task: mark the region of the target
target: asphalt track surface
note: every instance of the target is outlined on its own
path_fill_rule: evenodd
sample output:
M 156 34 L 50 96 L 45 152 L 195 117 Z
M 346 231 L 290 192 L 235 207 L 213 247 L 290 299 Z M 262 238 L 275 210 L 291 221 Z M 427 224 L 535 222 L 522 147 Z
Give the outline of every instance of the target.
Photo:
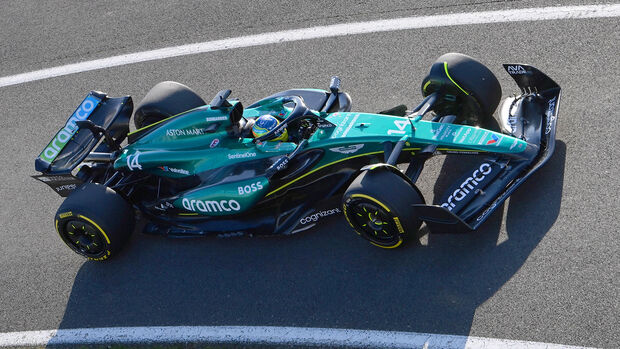
M 620 20 L 612 18 L 461 26 L 370 34 L 269 45 L 168 59 L 70 75 L 0 88 L 1 205 L 0 248 L 0 332 L 87 327 L 200 325 L 257 325 L 322 327 L 425 332 L 616 348 L 620 340 L 619 224 L 615 216 L 619 208 L 620 174 L 617 113 L 618 108 Z M 177 80 L 190 86 L 207 99 L 225 87 L 247 104 L 269 94 L 292 87 L 326 88 L 331 75 L 340 75 L 357 111 L 378 111 L 404 102 L 410 106 L 420 100 L 419 83 L 431 64 L 440 54 L 453 51 L 479 57 L 498 77 L 506 96 L 518 90 L 500 64 L 520 61 L 539 67 L 563 87 L 555 154 L 548 164 L 523 185 L 479 231 L 469 235 L 425 235 L 418 247 L 414 244 L 392 251 L 375 248 L 353 234 L 342 218 L 320 222 L 319 228 L 287 238 L 189 239 L 175 240 L 136 234 L 121 255 L 106 263 L 89 262 L 71 253 L 54 233 L 52 217 L 62 199 L 31 177 L 36 156 L 89 90 L 98 89 L 115 96 L 129 94 L 139 101 L 151 86 L 162 80 Z M 95 3 L 16 1 L 0 2 L 0 76 L 149 49 L 292 28 L 407 16 L 584 3 L 577 1 L 435 1 L 432 6 L 398 1 L 370 2 L 186 2 L 182 4 L 138 0 Z M 429 163 L 419 184 L 428 202 L 467 166 L 461 157 L 438 158 Z

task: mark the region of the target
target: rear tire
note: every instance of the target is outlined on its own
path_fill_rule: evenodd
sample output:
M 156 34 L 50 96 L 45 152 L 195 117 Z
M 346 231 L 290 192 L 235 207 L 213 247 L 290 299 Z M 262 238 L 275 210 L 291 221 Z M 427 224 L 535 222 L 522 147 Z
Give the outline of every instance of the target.
M 135 219 L 133 207 L 129 203 L 113 190 L 99 184 L 88 183 L 77 189 L 68 196 L 59 208 L 55 217 L 56 230 L 65 244 L 75 252 L 89 259 L 98 261 L 105 260 L 119 252 L 126 243 L 134 229 Z
M 171 81 L 165 81 L 159 83 L 152 88 L 138 105 L 135 110 L 134 117 L 134 126 L 138 129 L 151 125 L 167 118 L 200 106 L 206 105 L 206 103 L 201 97 L 188 87 L 182 84 Z
M 424 200 L 420 192 L 402 177 L 397 174 L 385 169 L 378 169 L 363 172 L 353 181 L 343 196 L 343 211 L 348 222 L 358 235 L 369 241 L 374 245 L 383 248 L 394 248 L 400 246 L 406 239 L 409 234 L 417 234 L 422 222 L 414 214 L 411 204 L 423 204 Z

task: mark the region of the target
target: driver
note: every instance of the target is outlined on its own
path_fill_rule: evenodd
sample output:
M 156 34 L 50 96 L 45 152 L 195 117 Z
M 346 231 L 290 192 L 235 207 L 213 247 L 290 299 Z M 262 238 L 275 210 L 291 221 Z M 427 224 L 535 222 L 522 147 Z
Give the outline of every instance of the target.
M 252 128 L 252 133 L 255 138 L 257 138 L 267 133 L 276 127 L 280 122 L 277 118 L 271 115 L 267 114 L 261 116 L 256 119 Z M 270 141 L 288 142 L 288 132 L 286 128 L 283 129 L 279 131 L 276 138 L 270 139 Z

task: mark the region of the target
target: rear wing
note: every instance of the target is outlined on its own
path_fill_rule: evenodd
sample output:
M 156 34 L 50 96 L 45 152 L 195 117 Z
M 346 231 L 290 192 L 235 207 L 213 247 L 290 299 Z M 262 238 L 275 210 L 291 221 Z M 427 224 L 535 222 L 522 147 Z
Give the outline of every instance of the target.
M 96 137 L 91 130 L 78 127 L 79 121 L 90 121 L 95 125 L 104 129 L 110 135 L 117 146 L 125 139 L 129 131 L 129 120 L 134 107 L 130 96 L 111 98 L 104 93 L 95 91 L 91 91 L 72 114 L 64 125 L 56 134 L 35 160 L 35 170 L 42 173 L 42 175 L 32 177 L 47 184 L 64 197 L 81 182 L 71 174 L 72 170 L 81 163 L 100 141 L 100 137 Z M 110 146 L 103 141 L 96 150 L 103 152 L 111 152 Z
M 129 132 L 129 119 L 134 106 L 130 97 L 109 98 L 105 93 L 91 91 L 80 104 L 65 124 L 43 150 L 35 161 L 35 170 L 47 174 L 57 174 L 70 172 L 83 160 L 99 141 L 89 130 L 79 129 L 75 122 L 89 120 L 108 131 L 119 145 Z

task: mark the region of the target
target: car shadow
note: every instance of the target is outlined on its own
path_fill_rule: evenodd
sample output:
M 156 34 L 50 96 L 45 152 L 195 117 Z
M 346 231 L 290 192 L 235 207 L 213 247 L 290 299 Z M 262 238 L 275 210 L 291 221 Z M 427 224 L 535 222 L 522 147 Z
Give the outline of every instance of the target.
M 379 249 L 354 236 L 343 218 L 331 218 L 331 222 L 319 221 L 320 228 L 290 237 L 254 238 L 234 238 L 168 239 L 137 234 L 122 254 L 105 263 L 85 262 L 77 274 L 60 328 L 131 326 L 222 325 L 261 325 L 371 329 L 469 335 L 475 310 L 503 286 L 519 269 L 557 219 L 561 204 L 566 152 L 566 144 L 557 140 L 554 156 L 512 195 L 509 202 L 497 210 L 478 231 L 468 234 L 429 234 L 427 244 L 390 250 Z M 446 157 L 441 174 L 453 172 L 464 164 L 460 157 Z M 439 192 L 446 180 L 442 174 L 434 191 Z M 505 229 L 501 229 L 503 210 L 506 214 Z

